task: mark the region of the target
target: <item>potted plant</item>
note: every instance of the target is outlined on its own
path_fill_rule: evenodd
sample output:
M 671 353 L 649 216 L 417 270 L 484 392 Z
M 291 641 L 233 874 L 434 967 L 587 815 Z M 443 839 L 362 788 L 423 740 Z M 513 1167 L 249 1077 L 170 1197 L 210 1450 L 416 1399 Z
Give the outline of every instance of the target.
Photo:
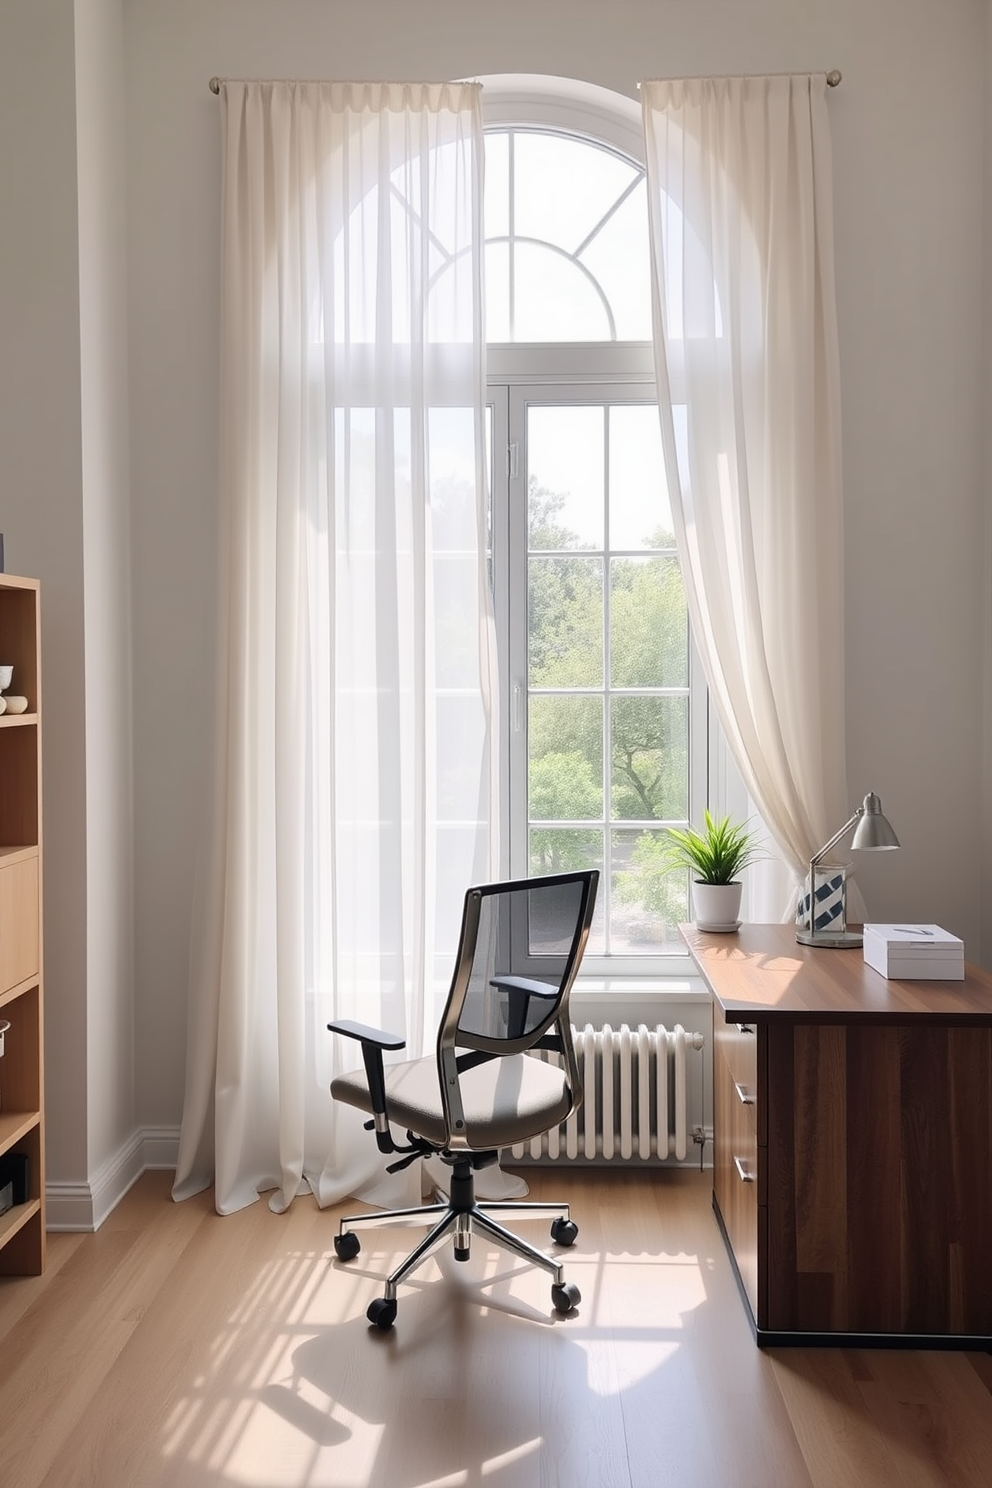
M 698 928 L 706 930 L 730 931 L 738 928 L 742 887 L 740 876 L 744 869 L 761 856 L 757 835 L 746 823 L 735 822 L 730 815 L 716 820 L 707 808 L 704 812 L 702 831 L 692 827 L 667 829 L 667 858 L 670 866 L 688 869 L 692 878 L 693 911 Z

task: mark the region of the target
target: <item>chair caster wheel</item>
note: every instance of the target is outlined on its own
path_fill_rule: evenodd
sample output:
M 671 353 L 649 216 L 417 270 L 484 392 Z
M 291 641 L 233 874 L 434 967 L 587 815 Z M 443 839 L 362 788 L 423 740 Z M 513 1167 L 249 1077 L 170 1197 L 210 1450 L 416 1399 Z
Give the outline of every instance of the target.
M 396 1301 L 384 1297 L 374 1299 L 367 1309 L 366 1315 L 370 1323 L 382 1330 L 387 1330 L 392 1327 L 395 1320 L 397 1309 Z
M 345 1261 L 351 1261 L 360 1251 L 360 1241 L 358 1235 L 353 1232 L 345 1232 L 334 1237 L 334 1246 L 338 1259 Z
M 556 1311 L 563 1315 L 567 1314 L 577 1307 L 581 1300 L 581 1295 L 577 1286 L 571 1282 L 552 1286 L 552 1300 Z
M 578 1235 L 578 1227 L 574 1222 L 564 1217 L 559 1217 L 552 1222 L 551 1229 L 551 1237 L 553 1241 L 564 1247 L 569 1247 L 573 1245 Z

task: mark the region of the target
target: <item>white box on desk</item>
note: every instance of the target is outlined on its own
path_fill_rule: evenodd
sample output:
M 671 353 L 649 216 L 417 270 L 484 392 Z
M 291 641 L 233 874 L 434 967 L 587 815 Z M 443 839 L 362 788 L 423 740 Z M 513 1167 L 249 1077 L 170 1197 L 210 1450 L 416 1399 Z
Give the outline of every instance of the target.
M 964 946 L 962 940 L 936 925 L 904 926 L 866 923 L 863 928 L 863 953 L 865 963 L 889 979 L 964 980 Z

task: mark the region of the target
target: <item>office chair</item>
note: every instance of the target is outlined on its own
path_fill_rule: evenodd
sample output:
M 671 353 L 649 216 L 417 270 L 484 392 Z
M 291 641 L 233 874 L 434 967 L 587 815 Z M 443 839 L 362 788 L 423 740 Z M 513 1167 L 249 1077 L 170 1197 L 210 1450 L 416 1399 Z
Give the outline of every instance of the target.
M 451 1233 L 456 1260 L 468 1260 L 473 1230 L 551 1274 L 553 1308 L 564 1315 L 581 1301 L 578 1287 L 565 1281 L 561 1263 L 500 1225 L 498 1218 L 552 1219 L 551 1236 L 560 1246 L 571 1246 L 579 1233 L 566 1204 L 476 1201 L 474 1172 L 496 1163 L 501 1150 L 558 1126 L 581 1101 L 582 1092 L 568 1014 L 568 997 L 585 950 L 598 883 L 598 872 L 593 870 L 473 887 L 466 894 L 454 972 L 437 1036 L 436 1056 L 384 1065 L 383 1053 L 404 1048 L 404 1039 L 346 1020 L 330 1023 L 328 1029 L 360 1041 L 365 1069 L 334 1078 L 331 1096 L 370 1114 L 380 1152 L 401 1154 L 386 1170 L 396 1171 L 423 1157 L 436 1156 L 452 1169 L 448 1199 L 412 1208 L 344 1216 L 334 1243 L 339 1260 L 352 1260 L 361 1249 L 356 1227 L 424 1223 L 432 1228 L 386 1281 L 384 1295 L 371 1302 L 366 1314 L 373 1325 L 386 1330 L 395 1323 L 398 1287 Z M 553 1049 L 560 1057 L 560 1065 L 526 1057 L 530 1049 Z M 406 1130 L 406 1142 L 394 1139 L 392 1126 Z

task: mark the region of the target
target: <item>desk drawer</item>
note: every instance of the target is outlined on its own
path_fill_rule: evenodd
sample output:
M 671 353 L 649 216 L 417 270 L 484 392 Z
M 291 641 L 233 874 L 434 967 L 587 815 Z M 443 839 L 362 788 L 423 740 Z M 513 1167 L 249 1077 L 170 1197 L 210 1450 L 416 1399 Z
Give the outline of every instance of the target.
M 760 1163 L 754 1105 L 741 1100 L 743 1085 L 717 1048 L 714 1059 L 714 1191 L 740 1275 L 756 1319 L 758 1315 L 758 1255 L 759 1189 L 764 1176 Z
M 719 1023 L 714 1030 L 714 1045 L 715 1057 L 724 1061 L 739 1104 L 746 1106 L 750 1111 L 758 1132 L 759 1145 L 765 1145 L 762 1133 L 764 1125 L 758 1102 L 758 1030 L 754 1024 L 743 1025 Z

